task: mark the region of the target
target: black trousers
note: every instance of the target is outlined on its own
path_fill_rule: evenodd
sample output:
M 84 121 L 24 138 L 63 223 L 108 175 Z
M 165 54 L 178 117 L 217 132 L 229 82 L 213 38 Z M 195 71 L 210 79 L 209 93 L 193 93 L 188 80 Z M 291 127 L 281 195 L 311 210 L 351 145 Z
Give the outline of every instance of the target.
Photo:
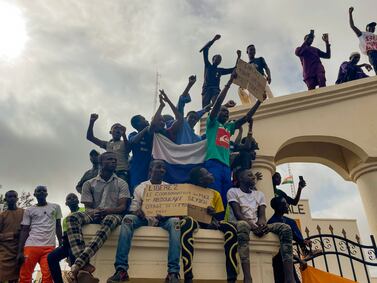
M 70 264 L 73 264 L 76 258 L 72 255 L 69 244 L 66 234 L 64 234 L 63 239 L 63 245 L 58 247 L 49 254 L 47 258 L 50 271 L 52 279 L 53 279 L 54 283 L 64 283 L 62 276 L 60 265 L 60 261 L 68 257 Z
M 226 264 L 227 280 L 237 280 L 237 264 L 238 266 L 237 259 L 238 242 L 237 237 L 237 229 L 230 223 L 221 220 L 218 230 L 224 233 L 224 249 L 226 260 Z M 199 228 L 199 223 L 189 216 L 187 216 L 182 220 L 181 229 L 181 238 L 182 254 L 184 274 L 185 279 L 193 279 L 192 264 L 194 253 L 194 239 L 193 234 L 195 230 Z M 207 228 L 205 225 L 203 228 Z

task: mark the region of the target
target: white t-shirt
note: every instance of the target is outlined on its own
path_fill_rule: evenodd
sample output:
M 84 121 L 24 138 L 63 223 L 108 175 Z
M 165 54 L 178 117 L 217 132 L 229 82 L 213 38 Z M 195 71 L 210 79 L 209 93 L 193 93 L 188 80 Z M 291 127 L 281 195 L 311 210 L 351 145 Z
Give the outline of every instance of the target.
M 31 207 L 26 208 L 21 225 L 30 225 L 30 230 L 29 235 L 26 241 L 25 246 L 56 246 L 56 220 L 62 218 L 62 214 L 60 206 L 57 204 L 52 203 L 48 203 L 44 206 L 39 206 L 35 205 Z
M 258 219 L 258 207 L 264 205 L 266 206 L 265 196 L 264 196 L 263 192 L 257 191 L 252 191 L 251 193 L 247 193 L 243 192 L 240 188 L 231 188 L 227 193 L 228 203 L 232 202 L 236 202 L 240 205 L 242 214 L 250 221 L 256 223 Z M 229 222 L 236 222 L 237 220 L 233 213 L 232 209 L 230 208 Z
M 369 32 L 362 32 L 362 34 L 359 38 L 360 44 L 359 42 L 359 46 L 360 48 L 362 53 L 366 55 L 368 51 L 375 50 L 377 51 L 377 34 L 376 34 Z
M 152 185 L 152 184 L 149 179 L 148 181 L 141 182 L 135 189 L 134 192 L 134 196 L 131 203 L 130 207 L 130 211 L 133 212 L 134 212 L 141 208 L 144 194 L 144 191 L 147 185 Z M 149 226 L 155 226 L 158 224 L 158 220 L 154 217 L 146 217 Z M 163 185 L 168 185 L 168 183 L 164 182 L 160 183 Z

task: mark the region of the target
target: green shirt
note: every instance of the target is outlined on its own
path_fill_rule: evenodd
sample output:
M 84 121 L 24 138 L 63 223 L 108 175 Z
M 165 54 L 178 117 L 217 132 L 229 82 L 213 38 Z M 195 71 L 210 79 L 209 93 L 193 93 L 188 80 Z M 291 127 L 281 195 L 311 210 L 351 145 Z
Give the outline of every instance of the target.
M 215 159 L 219 161 L 228 166 L 230 166 L 230 137 L 234 134 L 235 130 L 235 122 L 229 122 L 224 125 L 219 122 L 216 118 L 213 122 L 210 117 L 210 115 L 207 119 L 206 126 L 207 150 L 206 156 L 205 160 Z
M 71 215 L 72 213 L 68 214 L 63 220 L 62 229 L 63 227 L 63 232 L 66 232 L 67 230 L 67 217 Z M 78 213 L 79 212 L 83 212 L 85 211 L 85 207 L 79 207 Z

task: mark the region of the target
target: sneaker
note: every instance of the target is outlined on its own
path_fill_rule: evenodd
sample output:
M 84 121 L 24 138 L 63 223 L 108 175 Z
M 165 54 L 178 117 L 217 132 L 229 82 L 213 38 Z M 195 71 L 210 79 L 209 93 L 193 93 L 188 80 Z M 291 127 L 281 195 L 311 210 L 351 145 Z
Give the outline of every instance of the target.
M 180 278 L 179 273 L 168 273 L 168 274 L 165 280 L 165 283 L 180 283 Z
M 118 269 L 114 274 L 114 275 L 107 279 L 107 283 L 125 282 L 129 281 L 129 277 L 128 272 L 123 270 L 124 269 Z

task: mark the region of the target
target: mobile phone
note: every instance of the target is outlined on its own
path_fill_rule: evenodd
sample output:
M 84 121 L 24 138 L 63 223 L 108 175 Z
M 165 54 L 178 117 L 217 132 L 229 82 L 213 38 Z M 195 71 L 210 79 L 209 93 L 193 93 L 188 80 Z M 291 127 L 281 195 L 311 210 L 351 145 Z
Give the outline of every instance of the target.
M 310 34 L 313 35 L 314 35 L 314 30 L 312 30 L 314 29 L 310 30 Z

